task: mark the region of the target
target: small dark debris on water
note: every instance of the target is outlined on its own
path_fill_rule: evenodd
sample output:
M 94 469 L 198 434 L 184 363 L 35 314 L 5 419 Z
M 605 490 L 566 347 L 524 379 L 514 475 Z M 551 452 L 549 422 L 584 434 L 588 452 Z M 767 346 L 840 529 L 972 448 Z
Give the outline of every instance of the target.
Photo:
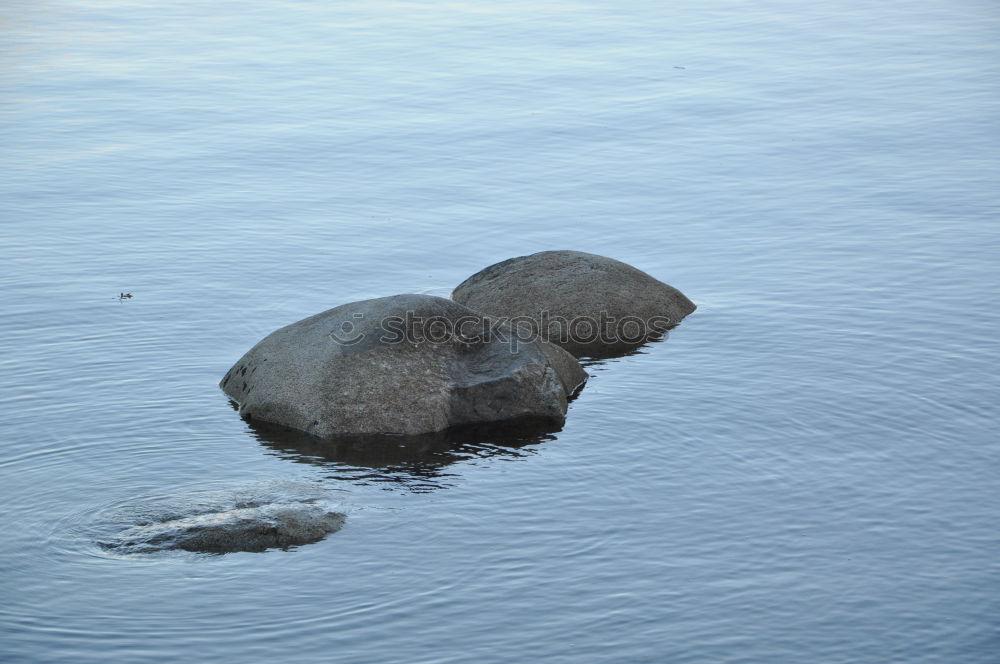
M 675 66 L 672 68 L 676 69 L 680 69 L 682 70 L 687 68 L 683 66 Z
M 118 298 L 120 301 L 124 301 L 124 300 L 133 298 L 133 295 L 129 292 L 121 292 Z

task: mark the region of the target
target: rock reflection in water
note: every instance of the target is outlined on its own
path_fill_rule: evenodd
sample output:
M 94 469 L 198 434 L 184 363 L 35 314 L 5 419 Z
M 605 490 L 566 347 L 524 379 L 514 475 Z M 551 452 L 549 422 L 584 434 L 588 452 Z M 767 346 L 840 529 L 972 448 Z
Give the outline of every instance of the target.
M 415 492 L 426 492 L 449 487 L 448 478 L 459 475 L 448 468 L 459 461 L 498 456 L 517 458 L 534 454 L 533 446 L 554 438 L 560 427 L 547 422 L 507 423 L 458 428 L 439 433 L 414 436 L 368 436 L 346 437 L 330 440 L 313 437 L 301 432 L 256 422 L 248 424 L 261 445 L 277 456 L 295 462 L 328 467 L 333 473 L 328 478 L 363 484 L 384 484 L 386 489 L 397 489 Z

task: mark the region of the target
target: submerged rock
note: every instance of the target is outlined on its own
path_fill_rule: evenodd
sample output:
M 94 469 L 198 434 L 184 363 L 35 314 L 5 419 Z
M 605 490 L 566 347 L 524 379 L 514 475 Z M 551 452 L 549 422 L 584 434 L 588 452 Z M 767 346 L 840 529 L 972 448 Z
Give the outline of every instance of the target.
M 470 424 L 529 420 L 562 424 L 570 397 L 586 380 L 586 374 L 576 360 L 558 348 L 541 341 L 518 341 L 504 328 L 452 300 L 424 295 L 399 295 L 343 305 L 279 329 L 260 341 L 231 368 L 219 385 L 238 405 L 240 414 L 248 420 L 276 424 L 324 438 L 378 434 L 422 434 Z
M 290 547 L 316 542 L 342 527 L 345 517 L 311 501 L 263 504 L 243 503 L 232 508 L 184 516 L 172 515 L 151 519 L 126 529 L 111 540 L 101 542 L 102 548 L 128 553 L 149 553 L 166 550 L 183 550 L 202 553 L 259 552 L 275 548 L 286 549 Z
M 576 356 L 603 357 L 627 352 L 660 335 L 695 310 L 696 306 L 678 290 L 629 265 L 610 258 L 577 251 L 547 251 L 503 261 L 488 267 L 468 278 L 454 290 L 452 297 L 458 303 L 492 316 L 512 320 L 513 324 L 530 329 Z

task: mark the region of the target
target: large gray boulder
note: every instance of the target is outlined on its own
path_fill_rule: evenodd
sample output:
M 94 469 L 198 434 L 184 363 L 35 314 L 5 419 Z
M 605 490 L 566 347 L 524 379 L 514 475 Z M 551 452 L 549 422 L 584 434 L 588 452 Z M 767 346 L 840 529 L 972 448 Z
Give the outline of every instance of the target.
M 604 357 L 627 352 L 660 335 L 695 310 L 696 306 L 678 290 L 629 265 L 613 259 L 583 252 L 561 250 L 543 252 L 514 258 L 489 266 L 465 280 L 453 291 L 452 298 L 458 303 L 491 316 L 511 320 L 513 325 L 529 329 L 577 356 Z
M 281 425 L 322 438 L 380 434 L 419 434 L 440 431 L 457 426 L 489 422 L 534 421 L 560 424 L 565 418 L 568 399 L 586 380 L 586 374 L 574 358 L 555 346 L 539 341 L 519 342 L 480 314 L 445 298 L 422 295 L 400 295 L 343 305 L 281 328 L 260 341 L 231 368 L 219 385 L 238 405 L 241 416 L 249 420 Z

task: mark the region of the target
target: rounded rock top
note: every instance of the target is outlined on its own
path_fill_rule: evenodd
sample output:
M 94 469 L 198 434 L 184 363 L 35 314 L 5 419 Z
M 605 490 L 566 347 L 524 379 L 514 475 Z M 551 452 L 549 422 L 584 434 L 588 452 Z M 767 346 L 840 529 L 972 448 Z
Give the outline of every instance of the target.
M 236 404 L 245 419 L 279 425 L 324 438 L 360 435 L 411 435 L 436 432 L 459 426 L 495 422 L 542 421 L 560 425 L 565 417 L 568 399 L 586 379 L 586 374 L 572 355 L 541 340 L 522 341 L 509 334 L 509 329 L 452 300 L 426 295 L 398 295 L 342 305 L 276 330 L 258 343 L 231 368 L 219 385 Z
M 628 264 L 611 258 L 578 251 L 556 250 L 512 258 L 490 266 L 466 279 L 451 294 L 455 302 L 493 317 L 500 317 L 520 327 L 533 329 L 545 339 L 562 347 L 576 357 L 605 357 L 625 353 L 662 334 L 696 309 L 696 305 L 677 289 Z

